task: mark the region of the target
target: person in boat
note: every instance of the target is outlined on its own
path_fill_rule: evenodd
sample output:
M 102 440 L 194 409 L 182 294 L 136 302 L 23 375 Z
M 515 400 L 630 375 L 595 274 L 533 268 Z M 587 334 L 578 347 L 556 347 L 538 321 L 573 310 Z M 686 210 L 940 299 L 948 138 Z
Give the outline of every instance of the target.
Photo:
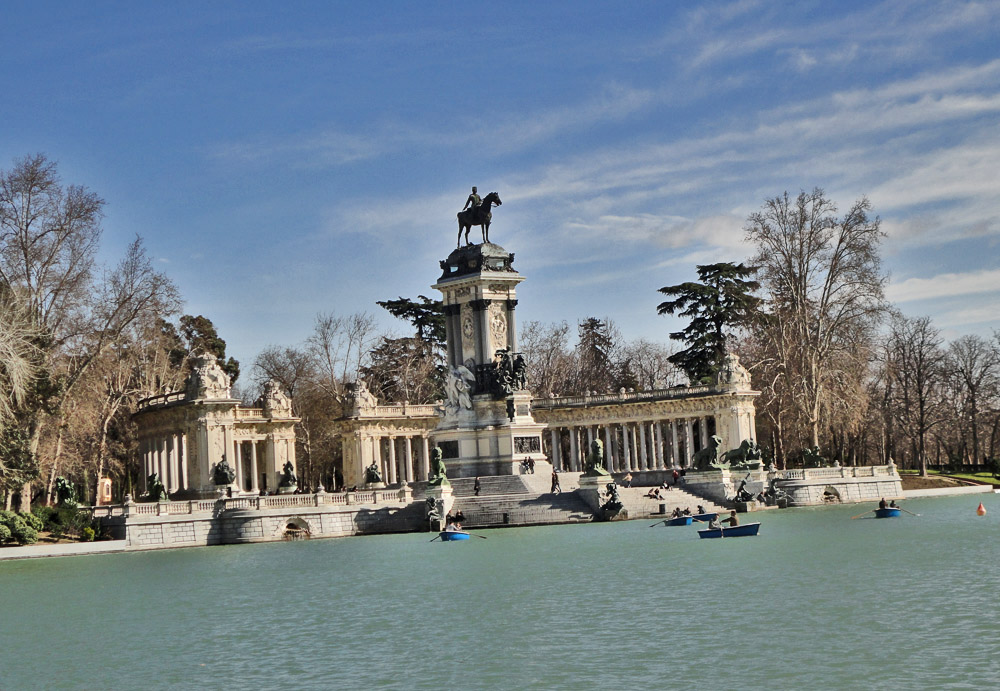
M 736 510 L 731 510 L 729 517 L 720 521 L 723 523 L 728 523 L 730 527 L 735 527 L 739 525 L 739 521 Z
M 895 501 L 896 500 L 891 500 L 889 504 L 889 508 L 899 508 Z
M 883 509 L 887 508 L 887 504 L 885 499 L 883 498 L 882 497 L 879 503 L 879 509 Z
M 453 521 L 449 520 L 446 525 L 445 532 L 457 532 L 459 529 Z
M 697 513 L 700 515 L 705 514 L 706 512 L 703 506 L 701 505 L 697 505 Z
M 681 517 L 681 512 L 680 507 L 675 507 L 671 515 L 672 518 L 676 518 Z
M 717 513 L 714 518 L 710 519 L 708 523 L 708 529 L 722 529 L 721 523 L 718 518 Z
M 688 516 L 692 515 L 691 511 L 689 507 L 685 507 L 684 511 L 683 509 L 682 515 L 687 516 Z

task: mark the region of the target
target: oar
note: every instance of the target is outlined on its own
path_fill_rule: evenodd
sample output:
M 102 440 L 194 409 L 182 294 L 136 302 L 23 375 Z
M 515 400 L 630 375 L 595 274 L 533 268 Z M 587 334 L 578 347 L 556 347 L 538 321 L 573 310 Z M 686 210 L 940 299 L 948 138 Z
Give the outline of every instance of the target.
M 918 517 L 921 515 L 919 514 L 917 514 L 907 510 L 901 507 L 896 507 L 903 511 L 911 515 Z
M 428 542 L 432 542 L 438 540 L 442 536 L 438 535 L 430 541 Z
M 470 534 L 472 537 L 476 537 L 480 539 L 484 539 L 484 540 L 488 539 L 487 537 L 479 535 L 474 534 Z
M 660 524 L 660 523 L 664 523 L 666 522 L 665 520 L 661 520 L 647 527 L 654 527 Z
M 874 509 L 865 512 L 856 516 L 851 517 L 852 520 L 858 518 L 859 518 L 875 511 Z

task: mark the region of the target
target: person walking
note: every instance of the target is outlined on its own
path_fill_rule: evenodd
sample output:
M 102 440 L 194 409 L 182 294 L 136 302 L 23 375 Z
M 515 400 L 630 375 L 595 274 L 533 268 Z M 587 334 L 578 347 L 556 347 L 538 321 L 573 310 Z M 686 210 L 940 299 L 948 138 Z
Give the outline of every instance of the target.
M 623 483 L 626 488 L 630 488 L 633 478 L 632 474 L 629 471 L 623 479 Z
M 561 494 L 561 489 L 559 477 L 557 471 L 553 470 L 551 477 L 551 487 L 550 492 L 554 494 Z
M 481 484 L 479 476 L 476 476 L 474 483 L 474 496 L 479 496 L 481 489 Z

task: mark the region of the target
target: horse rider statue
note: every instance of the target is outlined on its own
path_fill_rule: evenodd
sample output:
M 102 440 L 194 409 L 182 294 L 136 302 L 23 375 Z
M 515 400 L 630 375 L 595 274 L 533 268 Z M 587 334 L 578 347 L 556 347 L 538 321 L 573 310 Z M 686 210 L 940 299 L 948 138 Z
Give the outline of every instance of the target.
M 471 194 L 468 197 L 465 206 L 463 207 L 463 211 L 472 207 L 473 216 L 476 217 L 483 201 L 477 192 L 477 187 L 473 185 Z

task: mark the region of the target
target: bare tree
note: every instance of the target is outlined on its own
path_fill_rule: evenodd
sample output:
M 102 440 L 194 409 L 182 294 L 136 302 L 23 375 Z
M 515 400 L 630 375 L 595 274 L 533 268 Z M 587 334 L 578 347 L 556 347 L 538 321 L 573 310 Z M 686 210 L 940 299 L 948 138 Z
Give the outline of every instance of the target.
M 674 349 L 664 344 L 650 341 L 641 338 L 624 344 L 621 355 L 636 378 L 637 388 L 641 390 L 653 390 L 672 386 L 684 383 L 687 379 L 685 373 L 676 365 L 672 363 L 670 359 L 674 354 Z
M 95 286 L 95 256 L 101 234 L 103 199 L 80 186 L 62 187 L 54 164 L 40 154 L 16 161 L 13 168 L 0 174 L 0 280 L 24 298 L 33 322 L 47 334 L 47 346 L 43 366 L 49 370 L 61 369 L 63 377 L 50 392 L 45 406 L 55 415 L 94 361 L 146 314 L 171 314 L 179 302 L 175 287 L 165 275 L 154 270 L 140 239 L 136 238 L 117 267 L 102 274 Z M 32 455 L 38 452 L 44 412 L 40 406 L 26 418 Z M 22 491 L 21 511 L 30 509 L 30 485 Z
M 775 371 L 806 428 L 813 446 L 819 446 L 821 419 L 827 398 L 836 394 L 835 382 L 851 368 L 859 344 L 865 345 L 872 340 L 877 316 L 883 308 L 883 289 L 887 278 L 881 268 L 879 245 L 882 235 L 879 218 L 870 218 L 870 203 L 866 198 L 858 199 L 844 217 L 836 217 L 837 207 L 818 188 L 791 201 L 787 194 L 766 201 L 761 211 L 749 216 L 745 229 L 747 240 L 758 247 L 753 263 L 759 267 L 761 282 L 766 291 L 772 319 L 765 333 L 782 365 Z
M 984 414 L 984 405 L 996 397 L 1000 383 L 1000 354 L 990 342 L 980 336 L 968 335 L 951 342 L 948 352 L 948 369 L 958 396 L 958 412 L 962 420 L 967 423 L 971 444 L 968 461 L 972 464 L 982 464 L 980 429 Z
M 914 457 L 923 476 L 927 476 L 927 435 L 946 415 L 941 389 L 945 374 L 945 352 L 941 347 L 942 339 L 927 317 L 912 319 L 895 317 L 887 347 L 889 375 L 893 383 L 893 409 L 896 420 L 908 437 Z
M 571 390 L 577 368 L 576 357 L 569 342 L 570 336 L 570 325 L 564 321 L 552 324 L 544 324 L 538 321 L 529 321 L 521 326 L 519 334 L 519 346 L 526 364 L 526 372 L 527 386 L 536 396 L 545 397 L 551 394 L 565 394 Z
M 32 388 L 43 354 L 40 342 L 42 333 L 34 324 L 29 313 L 10 290 L 5 290 L 0 285 L 0 427 L 12 420 L 16 412 L 25 402 Z

